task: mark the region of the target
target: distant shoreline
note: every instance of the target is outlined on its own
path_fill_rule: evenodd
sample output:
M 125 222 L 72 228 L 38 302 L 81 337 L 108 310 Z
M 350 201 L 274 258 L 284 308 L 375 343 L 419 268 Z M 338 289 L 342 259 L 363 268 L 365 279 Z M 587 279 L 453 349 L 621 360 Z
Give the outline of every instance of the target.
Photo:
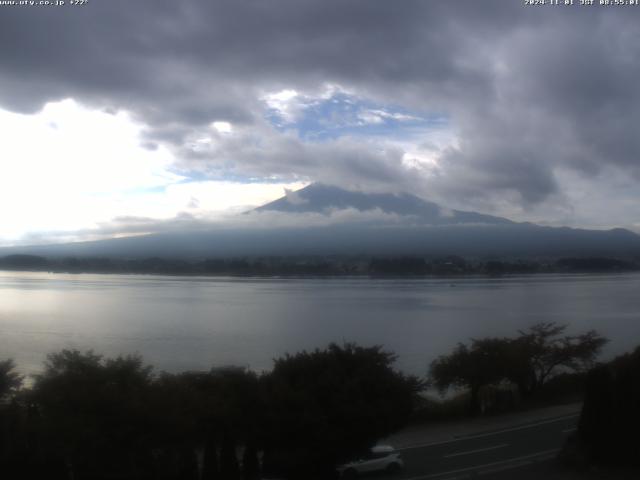
M 0 258 L 0 271 L 29 272 L 44 272 L 64 274 L 141 274 L 195 277 L 218 276 L 237 278 L 343 278 L 347 277 L 362 278 L 394 278 L 405 279 L 428 278 L 496 277 L 520 275 L 551 274 L 597 274 L 628 273 L 640 271 L 640 264 L 638 260 L 603 257 L 566 257 L 540 260 L 522 259 L 468 259 L 456 256 L 434 257 L 401 256 L 341 257 L 278 257 L 206 259 L 190 261 L 186 260 L 154 257 L 139 259 L 91 258 L 76 257 L 50 258 L 32 255 L 11 255 Z

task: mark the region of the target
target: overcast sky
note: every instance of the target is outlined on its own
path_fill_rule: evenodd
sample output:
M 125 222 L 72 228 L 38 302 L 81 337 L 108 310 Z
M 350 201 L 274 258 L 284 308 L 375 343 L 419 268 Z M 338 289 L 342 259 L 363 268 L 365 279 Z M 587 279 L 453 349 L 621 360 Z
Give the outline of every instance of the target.
M 205 222 L 280 197 L 284 188 L 295 189 L 315 180 L 361 190 L 413 193 L 448 206 L 548 224 L 596 228 L 621 226 L 640 231 L 640 134 L 640 7 L 568 6 L 526 6 L 523 1 L 243 0 L 173 1 L 151 0 L 90 0 L 82 6 L 0 6 L 0 244 L 80 239 L 131 232 L 130 223 L 143 223 L 147 232 L 174 219 L 187 218 Z

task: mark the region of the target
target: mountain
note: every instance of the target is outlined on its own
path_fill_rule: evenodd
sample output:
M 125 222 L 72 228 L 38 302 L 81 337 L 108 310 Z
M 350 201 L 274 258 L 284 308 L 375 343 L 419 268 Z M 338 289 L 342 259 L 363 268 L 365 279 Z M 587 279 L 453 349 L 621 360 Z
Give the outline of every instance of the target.
M 334 210 L 354 209 L 362 212 L 378 210 L 387 213 L 413 217 L 424 224 L 433 225 L 474 224 L 485 224 L 500 225 L 513 224 L 514 222 L 503 218 L 471 212 L 447 209 L 435 203 L 427 201 L 411 194 L 368 193 L 345 190 L 337 187 L 318 183 L 314 183 L 300 190 L 293 192 L 289 192 L 283 197 L 260 207 L 254 211 L 274 211 L 290 213 L 328 213 Z
M 594 256 L 640 257 L 640 236 L 624 229 L 598 230 L 546 227 L 528 223 L 517 223 L 503 218 L 472 212 L 450 210 L 408 194 L 371 194 L 349 191 L 326 185 L 314 184 L 295 192 L 288 192 L 284 197 L 246 213 L 238 223 L 218 224 L 206 230 L 163 233 L 98 241 L 0 249 L 0 256 L 12 254 L 27 254 L 54 257 L 76 256 L 81 257 L 141 258 L 156 257 L 179 259 L 195 259 L 208 257 L 334 255 L 443 255 L 517 257 L 569 257 Z M 371 215 L 348 215 L 337 221 L 331 216 L 337 211 L 346 209 Z M 280 220 L 285 219 L 290 221 L 273 223 L 274 215 Z M 304 220 L 313 217 L 316 223 Z

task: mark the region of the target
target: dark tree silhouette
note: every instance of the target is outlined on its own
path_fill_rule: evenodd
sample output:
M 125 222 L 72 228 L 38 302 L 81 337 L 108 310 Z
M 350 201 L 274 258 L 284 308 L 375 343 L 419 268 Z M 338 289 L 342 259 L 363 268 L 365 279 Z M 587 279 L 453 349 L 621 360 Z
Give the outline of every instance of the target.
M 11 402 L 10 418 L 19 420 L 14 427 L 4 428 L 4 417 L 0 418 L 2 438 L 15 438 L 14 444 L 26 445 L 21 451 L 0 448 L 0 464 L 9 456 L 26 478 L 73 478 L 77 480 L 114 478 L 175 480 L 194 479 L 256 480 L 261 476 L 258 452 L 263 451 L 265 464 L 276 468 L 278 472 L 304 478 L 332 473 L 335 466 L 366 450 L 379 439 L 402 427 L 412 411 L 415 393 L 420 387 L 418 380 L 398 373 L 392 367 L 395 357 L 379 347 L 365 348 L 348 344 L 277 359 L 273 372 L 260 376 L 241 368 L 225 368 L 202 372 L 157 375 L 136 356 L 105 358 L 90 351 L 65 350 L 48 356 L 42 373 L 36 376 L 33 386 L 20 395 L 20 402 Z M 14 392 L 21 378 L 14 375 L 13 362 L 4 362 L 5 392 Z M 25 463 L 36 467 L 27 472 Z
M 22 385 L 23 377 L 15 371 L 15 365 L 12 359 L 0 362 L 0 477 L 24 475 L 25 469 L 14 460 L 18 457 L 26 458 L 25 448 L 29 444 L 25 429 L 25 416 L 16 397 Z
M 640 459 L 638 445 L 638 431 L 640 431 L 640 346 L 633 352 L 620 356 L 607 364 L 595 367 L 588 373 L 585 398 L 577 432 L 578 447 L 582 450 L 586 458 L 590 462 L 603 464 L 640 466 Z
M 150 394 L 151 368 L 143 365 L 140 357 L 132 356 L 106 360 L 90 351 L 83 353 L 78 351 L 64 350 L 59 353 L 49 355 L 43 373 L 36 377 L 31 397 L 40 410 L 43 440 L 55 454 L 64 458 L 76 478 L 101 478 L 108 475 L 138 470 L 144 456 L 147 427 L 151 420 L 148 415 L 148 407 L 152 399 Z
M 158 380 L 156 387 L 159 400 L 157 417 L 164 418 L 165 427 L 161 429 L 164 433 L 166 448 L 204 448 L 203 467 L 203 479 L 237 479 L 239 474 L 238 460 L 236 456 L 236 446 L 255 444 L 262 428 L 261 419 L 264 415 L 264 401 L 261 394 L 258 376 L 244 368 L 228 367 L 213 369 L 208 372 L 188 372 L 177 374 L 162 374 Z
M 0 401 L 4 400 L 7 397 L 17 392 L 22 385 L 23 380 L 23 376 L 19 374 L 15 371 L 15 364 L 12 359 L 8 359 L 0 362 Z
M 243 480 L 258 480 L 260 477 L 260 468 L 258 458 L 258 453 L 256 445 L 252 443 L 248 443 L 250 444 L 246 445 L 243 454 L 243 459 L 242 463 L 243 467 Z
M 269 416 L 265 431 L 265 474 L 285 474 L 290 477 L 309 478 L 313 475 L 331 474 L 336 465 L 362 453 L 377 441 L 403 426 L 411 413 L 415 394 L 421 386 L 417 379 L 400 374 L 391 367 L 396 357 L 378 347 L 365 348 L 350 344 L 340 345 L 332 344 L 326 349 L 289 355 L 276 360 L 273 371 L 264 378 L 269 406 Z
M 217 450 L 217 445 L 212 435 L 206 435 L 206 437 L 203 455 L 203 474 L 202 476 L 203 480 L 215 480 L 220 478 L 219 471 L 218 455 Z
M 585 371 L 592 367 L 602 348 L 609 341 L 594 330 L 574 336 L 563 335 L 568 325 L 559 325 L 553 322 L 544 322 L 534 325 L 525 331 L 519 331 L 520 335 L 515 341 L 510 360 L 512 365 L 518 366 L 519 370 L 512 370 L 513 379 L 519 386 L 522 393 L 529 395 L 533 394 L 560 370 L 579 371 Z
M 526 331 L 519 331 L 519 336 L 515 338 L 496 338 L 472 339 L 470 347 L 460 343 L 451 354 L 441 356 L 431 363 L 429 375 L 431 383 L 441 391 L 445 391 L 451 386 L 464 387 L 470 389 L 470 413 L 475 414 L 480 413 L 479 392 L 481 387 L 499 382 L 504 379 L 516 384 L 521 394 L 526 397 L 535 395 L 552 378 L 561 372 L 578 372 L 585 371 L 592 366 L 607 340 L 593 330 L 576 336 L 563 335 L 567 326 L 551 322 L 535 324 Z
M 224 433 L 220 453 L 220 478 L 224 480 L 239 480 L 240 478 L 238 459 L 236 455 L 236 443 L 230 433 Z
M 470 348 L 460 342 L 451 354 L 441 356 L 432 362 L 430 368 L 430 377 L 432 384 L 442 392 L 446 391 L 450 386 L 465 387 L 469 389 L 471 395 L 469 407 L 471 414 L 476 414 L 480 412 L 479 393 L 481 387 L 497 382 L 506 377 L 506 365 L 505 360 L 509 354 L 510 340 L 501 338 L 488 338 L 479 340 L 472 340 Z

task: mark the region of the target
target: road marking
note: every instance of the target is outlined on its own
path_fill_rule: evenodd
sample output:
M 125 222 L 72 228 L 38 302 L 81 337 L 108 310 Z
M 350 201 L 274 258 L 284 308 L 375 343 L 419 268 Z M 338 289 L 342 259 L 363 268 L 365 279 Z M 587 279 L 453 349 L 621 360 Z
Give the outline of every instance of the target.
M 541 457 L 557 453 L 560 449 L 551 449 L 527 455 L 490 463 L 444 472 L 422 476 L 412 477 L 407 478 L 403 480 L 425 480 L 452 475 L 489 468 L 510 463 L 516 463 L 514 467 L 519 466 L 517 463 L 533 459 L 537 457 Z
M 498 445 L 474 450 L 455 453 L 454 454 L 444 455 L 444 458 L 449 458 L 466 455 L 492 450 L 496 449 L 503 448 L 509 445 L 510 444 L 502 444 Z
M 474 434 L 449 440 L 410 445 L 405 447 L 396 448 L 396 450 L 408 450 L 421 448 L 438 445 L 442 445 L 466 440 L 486 437 L 494 435 L 536 427 L 542 425 L 558 422 L 571 418 L 578 417 L 578 413 L 574 414 L 564 416 L 531 424 L 530 424 L 498 430 L 486 433 Z
M 573 427 L 569 428 L 562 430 L 562 433 L 567 433 L 572 432 L 576 430 L 576 427 Z

